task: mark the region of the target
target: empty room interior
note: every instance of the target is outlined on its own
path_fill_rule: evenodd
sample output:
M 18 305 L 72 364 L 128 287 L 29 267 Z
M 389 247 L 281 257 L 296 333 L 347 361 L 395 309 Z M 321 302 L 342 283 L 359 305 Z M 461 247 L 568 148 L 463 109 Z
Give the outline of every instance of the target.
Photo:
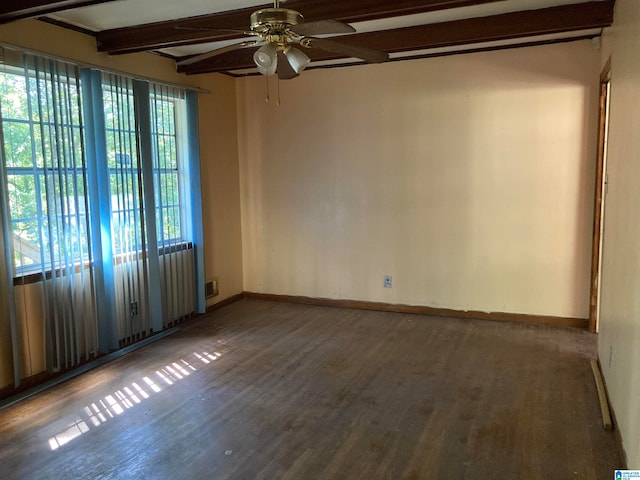
M 640 82 L 640 2 L 636 0 L 575 0 L 287 1 L 5 0 L 0 7 L 0 340 L 0 473 L 3 478 L 55 478 L 590 479 L 613 478 L 617 470 L 640 470 Z

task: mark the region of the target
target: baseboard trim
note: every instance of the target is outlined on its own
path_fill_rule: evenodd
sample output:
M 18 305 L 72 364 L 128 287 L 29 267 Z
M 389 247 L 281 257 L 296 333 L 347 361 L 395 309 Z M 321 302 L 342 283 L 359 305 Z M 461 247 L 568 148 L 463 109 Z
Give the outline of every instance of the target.
M 244 298 L 244 293 L 241 293 L 234 295 L 227 298 L 207 307 L 206 312 L 210 313 L 223 308 L 236 302 Z
M 597 359 L 591 359 L 591 365 L 595 383 L 601 412 L 603 429 L 609 431 L 613 431 L 613 425 L 610 407 L 606 390 L 604 383 L 600 365 Z
M 244 291 L 243 296 L 247 298 L 322 306 L 326 306 L 398 313 L 417 314 L 421 315 L 456 318 L 466 318 L 497 321 L 505 321 L 529 324 L 535 324 L 584 329 L 588 329 L 588 319 L 584 318 L 561 317 L 540 315 L 533 315 L 513 313 L 470 311 L 401 304 L 390 304 L 379 302 L 322 298 L 249 292 Z
M 619 468 L 623 470 L 628 468 L 628 462 L 629 464 L 627 453 L 624 447 L 624 443 L 622 435 L 613 406 L 609 401 L 609 396 L 608 389 L 604 375 L 601 367 L 602 363 L 598 354 L 597 360 L 592 360 L 593 363 L 595 361 L 598 366 L 598 369 L 601 376 L 603 390 L 607 400 L 607 402 L 611 417 L 612 427 L 611 432 L 614 436 L 620 452 L 622 453 L 623 463 Z

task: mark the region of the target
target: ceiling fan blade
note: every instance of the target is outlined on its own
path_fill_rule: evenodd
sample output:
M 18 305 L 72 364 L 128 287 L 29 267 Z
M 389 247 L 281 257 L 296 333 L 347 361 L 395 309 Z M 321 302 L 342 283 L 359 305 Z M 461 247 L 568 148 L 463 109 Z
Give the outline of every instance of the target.
M 299 76 L 290 64 L 286 56 L 283 52 L 278 52 L 278 59 L 277 70 L 278 78 L 282 80 L 292 79 Z
M 346 56 L 347 57 L 354 57 L 362 59 L 370 63 L 381 63 L 386 61 L 390 58 L 388 53 L 375 50 L 364 47 L 355 46 L 323 38 L 307 37 L 309 47 L 316 47 L 326 51 Z
M 178 66 L 185 66 L 200 62 L 212 57 L 234 50 L 258 45 L 263 41 L 259 40 L 250 40 L 242 42 L 215 49 L 205 53 L 198 55 L 176 62 Z
M 290 30 L 301 36 L 331 34 L 352 33 L 356 31 L 351 25 L 334 20 L 328 19 L 330 20 L 323 20 L 300 23 L 291 27 Z

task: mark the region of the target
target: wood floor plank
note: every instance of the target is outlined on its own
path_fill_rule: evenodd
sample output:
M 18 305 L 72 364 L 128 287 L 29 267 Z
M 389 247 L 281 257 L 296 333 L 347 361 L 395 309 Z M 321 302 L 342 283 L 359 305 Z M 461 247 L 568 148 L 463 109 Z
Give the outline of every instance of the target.
M 591 374 L 590 360 L 596 356 L 595 336 L 582 330 L 325 307 L 245 299 L 192 322 L 173 335 L 10 407 L 0 410 L 0 475 L 3 479 L 58 478 L 372 479 L 420 479 L 443 478 L 488 479 L 609 479 L 613 470 L 624 465 L 613 433 L 601 429 L 597 393 Z

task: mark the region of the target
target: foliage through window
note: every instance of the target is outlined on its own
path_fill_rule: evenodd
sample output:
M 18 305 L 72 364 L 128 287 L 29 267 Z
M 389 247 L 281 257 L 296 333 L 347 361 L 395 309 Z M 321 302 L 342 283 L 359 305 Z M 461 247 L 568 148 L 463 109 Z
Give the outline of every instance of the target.
M 103 97 L 107 138 L 107 157 L 109 168 L 111 193 L 112 229 L 114 241 L 114 253 L 130 252 L 140 249 L 145 240 L 143 211 L 145 199 L 142 193 L 142 166 L 138 155 L 139 147 L 136 132 L 137 128 L 134 95 L 134 86 L 131 80 L 114 75 L 104 74 Z M 181 195 L 179 162 L 180 158 L 180 141 L 178 127 L 185 105 L 179 91 L 169 87 L 153 86 L 150 93 L 152 162 L 155 218 L 157 239 L 161 245 L 172 244 L 183 241 L 184 237 L 182 225 L 183 205 Z
M 72 63 L 0 46 L 0 240 L 6 253 L 1 259 L 3 282 L 8 281 L 6 320 L 10 329 L 15 381 L 44 371 L 55 372 L 136 341 L 198 311 L 204 311 L 203 278 L 203 261 L 196 246 L 202 244 L 199 190 L 183 187 L 199 180 L 197 146 L 196 95 L 182 89 L 79 66 Z
M 15 268 L 19 273 L 43 268 L 54 269 L 67 261 L 82 262 L 89 258 L 90 250 L 87 217 L 86 176 L 79 82 L 76 69 L 70 65 L 49 60 L 32 59 L 23 70 L 7 68 L 0 72 L 1 113 L 4 142 L 5 166 L 7 176 Z
M 177 134 L 177 126 L 184 115 L 184 101 L 181 97 L 180 92 L 169 87 L 153 87 L 151 94 L 151 115 L 154 181 L 157 235 L 162 244 L 173 243 L 182 239 L 183 235 L 180 176 L 179 167 L 180 157 L 179 138 Z
M 140 167 L 137 151 L 136 124 L 132 79 L 104 73 L 103 96 L 110 191 L 112 244 L 114 254 L 139 251 L 143 244 L 144 225 L 142 217 L 143 200 Z
M 17 274 L 56 268 L 55 257 L 73 258 L 76 263 L 90 261 L 90 247 L 88 221 L 87 170 L 85 162 L 80 81 L 76 69 L 70 65 L 49 60 L 31 60 L 25 68 L 5 66 L 0 72 L 1 117 L 10 211 L 15 270 Z M 103 95 L 109 176 L 113 254 L 140 251 L 145 243 L 143 209 L 145 200 L 142 186 L 133 85 L 131 79 L 105 73 L 103 85 Z M 160 246 L 184 241 L 183 210 L 180 163 L 181 153 L 180 125 L 186 108 L 182 92 L 175 88 L 154 85 L 150 92 L 151 134 L 154 194 L 153 203 L 156 214 L 156 232 Z

